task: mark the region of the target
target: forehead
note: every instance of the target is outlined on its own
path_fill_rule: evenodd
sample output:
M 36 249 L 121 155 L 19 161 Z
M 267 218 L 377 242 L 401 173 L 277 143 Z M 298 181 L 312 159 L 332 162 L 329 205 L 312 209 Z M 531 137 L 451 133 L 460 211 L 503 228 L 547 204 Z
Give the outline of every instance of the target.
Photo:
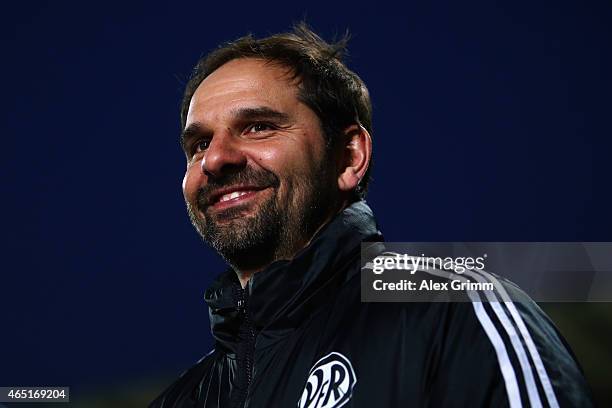
M 197 120 L 203 119 L 202 116 L 213 116 L 209 119 L 215 119 L 224 113 L 246 105 L 264 105 L 274 109 L 285 111 L 300 103 L 297 97 L 297 81 L 293 79 L 289 69 L 274 63 L 259 59 L 248 58 L 232 60 L 220 67 L 203 80 L 196 90 L 190 102 L 187 118 L 187 123 Z

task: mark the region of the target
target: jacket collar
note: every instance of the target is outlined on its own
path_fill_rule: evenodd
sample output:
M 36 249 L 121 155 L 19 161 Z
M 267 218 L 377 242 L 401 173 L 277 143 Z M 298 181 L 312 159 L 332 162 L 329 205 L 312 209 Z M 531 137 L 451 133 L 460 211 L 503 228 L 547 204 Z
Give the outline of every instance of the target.
M 302 250 L 291 260 L 276 261 L 263 270 L 253 275 L 245 289 L 247 293 L 249 317 L 257 333 L 264 329 L 282 332 L 292 329 L 324 299 L 333 296 L 333 291 L 358 272 L 359 268 L 348 268 L 360 258 L 361 242 L 383 241 L 382 234 L 378 230 L 372 211 L 364 201 L 357 201 L 346 208 L 320 230 L 308 246 Z M 241 288 L 235 272 L 229 269 L 217 278 L 205 293 L 205 299 L 208 304 L 212 331 L 216 341 L 231 349 L 235 349 L 241 320 L 238 305 Z

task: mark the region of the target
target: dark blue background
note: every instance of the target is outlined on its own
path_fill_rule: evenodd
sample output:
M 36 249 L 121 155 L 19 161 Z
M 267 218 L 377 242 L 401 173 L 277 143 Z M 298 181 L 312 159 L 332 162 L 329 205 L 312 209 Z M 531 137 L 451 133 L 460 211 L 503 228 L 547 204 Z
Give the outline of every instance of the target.
M 2 12 L 2 247 L 0 293 L 0 385 L 68 385 L 94 393 L 101 388 L 169 381 L 212 347 L 202 292 L 224 265 L 201 241 L 188 222 L 180 187 L 185 164 L 178 142 L 180 100 L 184 84 L 198 57 L 222 42 L 250 32 L 260 36 L 284 30 L 303 17 L 327 40 L 349 28 L 352 33 L 349 64 L 367 82 L 374 104 L 374 171 L 369 198 L 387 240 L 560 241 L 612 241 L 610 140 L 612 103 L 612 4 L 608 2 L 409 2 L 400 7 L 375 2 L 286 5 L 194 2 L 190 3 L 30 3 Z

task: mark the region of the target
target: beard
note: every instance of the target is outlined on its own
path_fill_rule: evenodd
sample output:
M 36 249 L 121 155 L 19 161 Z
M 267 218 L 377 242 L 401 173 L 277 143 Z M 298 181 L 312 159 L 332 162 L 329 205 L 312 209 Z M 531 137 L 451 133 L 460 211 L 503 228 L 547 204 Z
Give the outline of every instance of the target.
M 192 223 L 205 242 L 217 251 L 230 265 L 238 270 L 251 270 L 263 267 L 276 260 L 289 259 L 307 243 L 317 230 L 326 220 L 333 208 L 335 179 L 325 157 L 310 177 L 304 176 L 291 180 L 287 202 L 281 202 L 277 192 L 281 182 L 277 175 L 265 169 L 257 170 L 249 167 L 215 178 L 210 178 L 207 184 L 198 191 L 195 203 L 186 202 L 188 213 Z M 208 205 L 211 193 L 220 188 L 229 187 L 234 185 L 247 185 L 272 188 L 273 194 L 258 205 L 257 209 L 244 216 L 245 207 L 239 205 L 213 213 Z

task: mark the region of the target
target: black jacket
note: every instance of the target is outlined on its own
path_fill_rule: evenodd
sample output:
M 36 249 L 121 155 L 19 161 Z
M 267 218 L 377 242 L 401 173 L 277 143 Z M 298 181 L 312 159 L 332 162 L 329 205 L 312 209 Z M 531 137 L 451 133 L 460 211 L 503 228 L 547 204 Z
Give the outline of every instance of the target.
M 483 303 L 362 303 L 360 299 L 361 241 L 372 242 L 367 249 L 374 254 L 383 250 L 382 238 L 369 207 L 362 201 L 353 204 L 335 218 L 291 261 L 279 261 L 253 276 L 244 291 L 231 269 L 220 275 L 204 295 L 209 306 L 212 332 L 216 342 L 215 349 L 187 371 L 152 403 L 151 407 L 409 407 L 486 407 L 551 406 L 571 407 L 591 405 L 588 388 L 577 364 L 558 331 L 536 304 L 527 298 L 512 307 L 503 304 L 502 314 Z

